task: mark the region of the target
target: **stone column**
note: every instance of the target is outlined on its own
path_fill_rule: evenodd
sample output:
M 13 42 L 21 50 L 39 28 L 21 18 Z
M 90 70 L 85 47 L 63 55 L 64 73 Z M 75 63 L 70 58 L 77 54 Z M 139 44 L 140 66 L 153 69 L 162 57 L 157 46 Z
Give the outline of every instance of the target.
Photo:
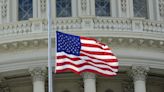
M 45 81 L 46 71 L 47 71 L 45 67 L 36 67 L 34 68 L 30 68 L 29 71 L 32 77 L 33 81 L 33 92 L 45 92 Z
M 38 0 L 33 0 L 33 18 L 38 18 Z
M 160 17 L 159 4 L 159 0 L 153 0 L 154 10 L 154 16 L 157 21 L 160 21 Z
M 87 72 L 83 74 L 84 88 L 84 92 L 96 92 L 96 84 L 95 81 L 96 83 L 95 74 Z
M 55 19 L 57 18 L 56 15 L 57 11 L 56 13 L 56 0 L 51 0 L 51 8 L 52 6 L 51 12 L 53 21 L 56 21 L 54 22 L 56 23 L 57 20 Z M 53 25 L 56 26 L 56 24 L 55 24 Z
M 18 20 L 18 0 L 10 0 L 11 4 L 12 2 L 11 7 L 11 15 L 10 15 L 12 23 L 13 22 L 17 22 Z
M 90 12 L 91 12 L 90 16 L 96 16 L 95 13 L 95 0 L 90 0 Z
M 117 1 L 115 0 L 111 0 L 110 4 L 111 2 L 111 14 L 110 12 L 111 16 L 112 17 L 117 17 L 117 3 L 116 5 Z
M 72 6 L 72 17 L 76 17 L 77 15 L 77 0 L 72 0 L 71 4 Z
M 130 75 L 133 79 L 134 83 L 134 92 L 146 92 L 146 83 L 145 83 L 147 72 L 149 71 L 149 67 L 145 66 L 132 66 L 132 70 L 130 71 Z
M 148 18 L 152 20 L 156 19 L 155 18 L 154 14 L 156 15 L 156 13 L 154 13 L 154 11 L 155 10 L 154 7 L 151 7 L 155 4 L 152 2 L 157 0 L 148 0 L 147 3 L 147 9 L 148 7 L 147 12 L 148 10 L 147 14 Z

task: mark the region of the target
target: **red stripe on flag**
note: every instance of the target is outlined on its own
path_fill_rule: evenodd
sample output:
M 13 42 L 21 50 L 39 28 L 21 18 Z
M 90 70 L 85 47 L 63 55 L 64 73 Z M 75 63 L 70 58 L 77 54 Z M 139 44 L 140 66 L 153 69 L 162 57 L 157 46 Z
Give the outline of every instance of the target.
M 84 72 L 90 72 L 102 75 L 103 76 L 109 77 L 116 76 L 116 74 L 105 74 L 101 72 L 99 72 L 95 70 L 90 69 L 86 69 L 80 72 L 76 72 L 78 71 L 71 69 L 73 68 L 69 68 L 61 70 L 56 70 L 56 73 L 59 73 L 71 71 L 77 74 L 80 74 Z
M 103 50 L 111 50 L 108 48 L 103 48 L 102 46 L 93 44 L 87 44 L 83 43 L 80 45 L 86 47 L 99 48 Z
M 103 52 L 95 52 L 91 51 L 81 50 L 81 51 L 89 54 L 98 55 L 109 55 L 114 56 L 113 53 Z
M 101 68 L 93 65 L 86 62 L 82 64 L 77 65 L 69 62 L 70 61 L 62 63 L 57 63 L 57 66 L 70 65 L 72 65 L 79 68 L 85 66 L 85 65 L 92 66 L 99 68 L 103 70 L 107 70 L 112 72 L 114 71 L 108 68 Z M 102 63 L 102 65 L 103 65 L 103 64 Z M 114 68 L 113 67 L 113 69 L 114 69 Z M 117 69 L 118 69 L 118 68 L 117 67 Z
M 57 52 L 56 68 L 56 72 L 59 73 L 59 72 L 72 71 L 78 74 L 82 73 L 83 72 L 91 72 L 103 75 L 104 76 L 114 76 L 118 70 L 118 61 L 114 54 L 113 54 L 108 46 L 103 43 L 100 42 L 92 38 L 84 37 L 80 37 L 81 43 L 80 56 L 75 55 L 71 54 L 67 54 L 67 53 L 63 51 L 61 54 L 61 52 Z M 60 33 L 64 36 L 65 34 L 68 37 L 70 36 L 63 33 Z M 71 49 L 67 49 L 71 51 L 73 50 Z M 78 38 L 78 36 L 75 37 Z M 70 45 L 72 44 L 70 43 L 69 43 Z M 72 36 L 74 35 L 69 35 Z
M 119 60 L 115 59 L 98 59 L 94 57 L 88 56 L 86 57 L 88 57 L 92 59 L 95 59 L 106 62 L 117 62 Z M 86 56 L 85 54 L 80 54 L 80 56 Z

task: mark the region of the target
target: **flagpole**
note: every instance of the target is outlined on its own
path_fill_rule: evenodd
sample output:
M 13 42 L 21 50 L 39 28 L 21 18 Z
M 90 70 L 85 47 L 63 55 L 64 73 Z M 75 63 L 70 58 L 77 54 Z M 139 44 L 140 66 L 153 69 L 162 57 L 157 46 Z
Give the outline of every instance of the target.
M 47 4 L 48 13 L 47 11 L 48 21 L 48 92 L 53 92 L 53 85 L 52 82 L 53 84 L 52 75 L 52 68 L 51 55 L 51 22 L 52 24 L 51 15 L 51 0 L 48 0 L 48 6 Z

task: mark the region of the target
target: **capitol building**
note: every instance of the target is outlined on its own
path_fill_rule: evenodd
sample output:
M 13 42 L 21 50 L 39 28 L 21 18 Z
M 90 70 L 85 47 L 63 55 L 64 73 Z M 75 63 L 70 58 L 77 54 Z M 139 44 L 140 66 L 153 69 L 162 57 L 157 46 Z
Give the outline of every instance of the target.
M 52 58 L 55 57 L 55 31 L 59 30 L 66 33 L 82 36 L 94 38 L 108 45 L 119 60 L 119 71 L 117 76 L 110 77 L 106 77 L 87 72 L 80 75 L 75 74 L 71 72 L 67 72 L 58 74 L 53 73 L 53 86 L 54 92 L 164 92 L 164 0 L 51 0 L 52 32 Z M 48 76 L 47 72 L 48 58 L 47 50 L 48 52 L 48 31 L 47 8 L 47 0 L 0 0 L 0 92 L 48 92 Z M 55 59 L 52 60 L 54 63 Z

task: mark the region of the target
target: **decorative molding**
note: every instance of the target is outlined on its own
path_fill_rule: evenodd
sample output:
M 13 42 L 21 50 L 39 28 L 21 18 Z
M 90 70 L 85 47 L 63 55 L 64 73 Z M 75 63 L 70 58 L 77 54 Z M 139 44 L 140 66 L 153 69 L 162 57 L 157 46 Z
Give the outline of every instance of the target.
M 160 16 L 164 17 L 164 1 L 163 0 L 159 0 L 159 6 Z
M 72 31 L 74 31 L 80 33 L 85 31 L 90 32 L 94 35 L 98 35 L 99 34 L 95 33 L 98 29 L 98 32 L 107 31 L 108 31 L 109 34 L 111 31 L 118 32 L 144 32 L 144 34 L 157 33 L 164 33 L 164 24 L 163 22 L 151 21 L 150 20 L 131 18 L 133 19 L 117 18 L 99 17 L 87 16 L 89 17 L 63 18 L 56 18 L 58 19 L 51 21 L 54 23 L 53 26 L 53 30 L 51 31 L 55 31 L 56 29 L 61 30 L 67 31 L 67 32 L 71 30 Z M 27 21 L 21 21 L 14 23 L 8 23 L 0 24 L 0 37 L 7 38 L 5 37 L 16 36 L 22 36 L 40 34 L 47 32 L 47 20 L 43 19 L 31 19 Z M 91 31 L 92 29 L 94 31 Z M 88 31 L 89 29 L 90 31 Z
M 135 81 L 140 80 L 145 81 L 147 74 L 149 70 L 149 67 L 148 66 L 138 65 L 133 65 L 131 71 L 130 69 L 129 74 L 133 79 Z
M 3 44 L 1 45 L 2 49 L 8 50 L 6 49 L 10 48 L 8 46 L 8 44 Z
M 123 43 L 123 38 L 118 38 L 118 42 L 121 43 Z
M 139 45 L 140 45 L 144 44 L 144 40 L 142 39 L 139 40 Z
M 29 72 L 31 75 L 33 79 L 33 81 L 45 81 L 45 79 L 47 71 L 46 67 L 33 67 L 35 68 L 31 67 L 29 70 Z
M 154 44 L 154 40 L 150 40 L 149 43 L 151 46 Z
M 47 45 L 48 43 L 48 39 L 44 39 L 44 44 Z
M 34 40 L 33 43 L 33 45 L 37 47 L 39 45 L 39 41 L 38 40 Z
M 40 0 L 40 3 L 41 11 L 46 11 L 46 0 Z
M 164 45 L 164 41 L 160 41 L 159 44 L 161 46 L 163 46 Z
M 1 15 L 2 17 L 6 17 L 7 15 L 7 4 L 8 0 L 2 0 L 0 1 L 1 5 Z
M 87 6 L 87 0 L 81 0 L 81 8 L 83 12 L 86 12 Z
M 121 7 L 122 11 L 126 11 L 127 5 L 127 0 L 121 0 Z
M 26 41 L 23 41 L 22 43 L 24 47 L 26 47 L 30 44 Z
M 12 47 L 17 48 L 18 47 L 18 43 L 17 42 L 13 42 L 12 45 Z
M 163 40 L 159 40 L 147 39 L 136 38 L 130 37 L 132 38 L 120 37 L 93 37 L 95 38 L 99 41 L 110 45 L 119 46 L 121 43 L 121 46 L 126 46 L 124 47 L 128 46 L 131 47 L 129 46 L 134 46 L 142 48 L 142 47 L 145 48 L 145 47 L 149 48 L 153 47 L 151 48 L 156 48 L 160 49 L 164 48 L 164 42 Z M 3 51 L 7 51 L 15 49 L 22 49 L 26 48 L 26 49 L 34 47 L 37 48 L 35 47 L 40 48 L 47 47 L 48 42 L 47 38 L 42 38 L 44 39 L 36 39 L 30 40 L 20 41 L 16 41 L 5 43 L 0 44 L 0 50 Z M 55 44 L 54 40 L 53 43 L 54 44 Z M 53 37 L 52 40 L 54 39 Z

